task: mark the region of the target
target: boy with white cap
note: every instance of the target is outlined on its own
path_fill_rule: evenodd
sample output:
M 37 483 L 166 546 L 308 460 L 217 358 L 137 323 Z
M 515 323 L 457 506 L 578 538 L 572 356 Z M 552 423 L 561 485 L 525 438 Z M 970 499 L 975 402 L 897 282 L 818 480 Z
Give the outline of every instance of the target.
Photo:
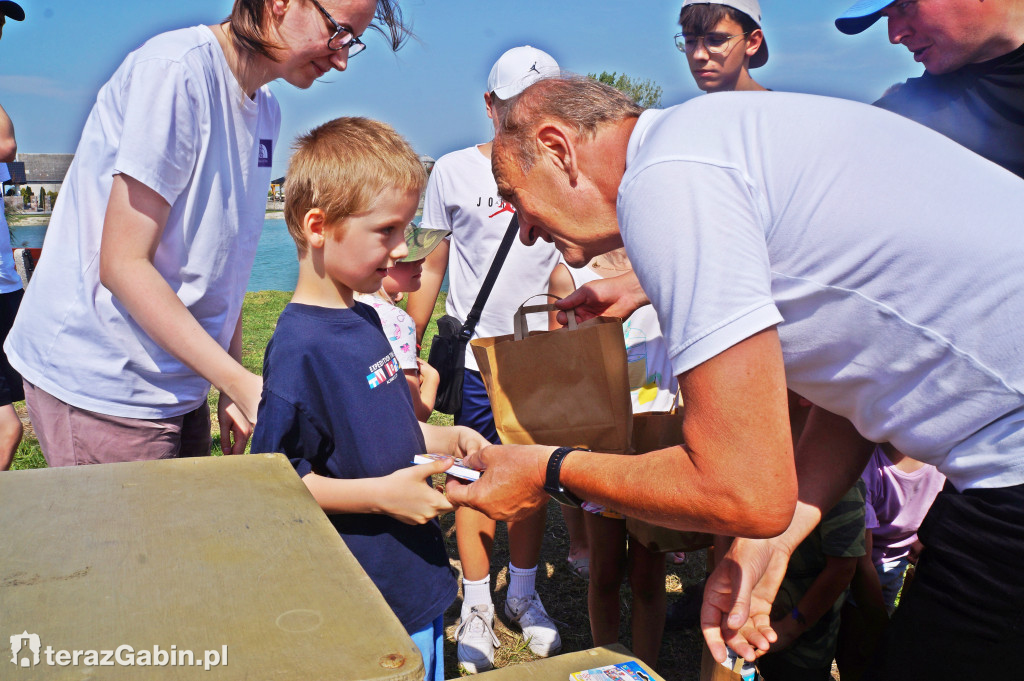
M 768 50 L 761 26 L 761 14 L 758 0 L 685 0 L 681 9 L 679 23 L 682 30 L 675 38 L 677 48 L 685 54 L 691 72 L 699 88 L 706 92 L 767 90 L 751 77 L 749 70 L 764 65 L 768 58 Z
M 515 210 L 500 198 L 491 170 L 491 141 L 444 155 L 434 165 L 427 187 L 421 224 L 422 228 L 452 230 L 448 248 L 440 245 L 426 260 L 420 291 L 410 294 L 407 309 L 415 321 L 420 337 L 433 309 L 446 268 L 450 277 L 446 313 L 465 322 Z M 499 642 L 493 631 L 494 610 L 490 589 L 490 556 L 496 522 L 469 508 L 456 511 L 456 533 L 463 575 L 462 619 L 457 631 L 459 663 L 469 674 L 492 668 L 494 651 Z M 509 584 L 505 606 L 506 615 L 520 626 L 532 652 L 543 658 L 559 651 L 561 644 L 559 633 L 536 593 L 535 580 L 546 515 L 543 509 L 529 518 L 509 523 Z M 558 253 L 552 244 L 544 243 L 528 247 L 515 238 L 484 307 L 473 337 L 487 337 L 512 334 L 513 314 L 529 295 L 547 292 L 549 275 L 558 262 Z M 561 74 L 557 62 L 545 52 L 529 45 L 507 50 L 493 66 L 488 77 L 484 101 L 488 117 L 496 124 L 508 102 L 537 80 Z M 455 423 L 475 429 L 493 443 L 499 443 L 487 394 L 473 354 L 467 344 L 462 406 L 455 414 Z M 534 324 L 534 328 L 546 328 L 546 320 Z

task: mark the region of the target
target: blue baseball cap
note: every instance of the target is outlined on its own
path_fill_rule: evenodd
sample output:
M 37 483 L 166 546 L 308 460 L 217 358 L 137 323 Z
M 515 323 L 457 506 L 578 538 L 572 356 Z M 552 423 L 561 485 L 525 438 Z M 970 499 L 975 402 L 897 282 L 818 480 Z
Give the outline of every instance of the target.
M 894 0 L 861 0 L 852 6 L 835 21 L 836 28 L 844 34 L 851 35 L 857 34 L 865 30 L 875 23 L 880 17 L 883 9 L 893 3 Z
M 25 18 L 25 14 L 23 8 L 15 2 L 8 0 L 0 1 L 0 14 L 1 14 L 15 21 L 23 21 Z

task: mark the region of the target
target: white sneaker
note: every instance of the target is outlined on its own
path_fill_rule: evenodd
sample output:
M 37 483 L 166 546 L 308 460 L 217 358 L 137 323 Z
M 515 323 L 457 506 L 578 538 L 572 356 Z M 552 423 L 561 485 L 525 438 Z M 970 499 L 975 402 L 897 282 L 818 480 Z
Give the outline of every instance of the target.
M 500 642 L 493 630 L 494 609 L 492 604 L 473 606 L 468 616 L 463 616 L 461 621 L 456 631 L 457 647 L 457 655 L 459 663 L 467 673 L 473 674 L 493 668 L 494 650 L 500 646 Z
M 514 622 L 520 626 L 523 636 L 532 652 L 539 657 L 547 657 L 559 651 L 561 646 L 560 636 L 553 620 L 546 612 L 536 592 L 528 596 L 521 598 L 507 598 L 505 604 L 505 613 Z

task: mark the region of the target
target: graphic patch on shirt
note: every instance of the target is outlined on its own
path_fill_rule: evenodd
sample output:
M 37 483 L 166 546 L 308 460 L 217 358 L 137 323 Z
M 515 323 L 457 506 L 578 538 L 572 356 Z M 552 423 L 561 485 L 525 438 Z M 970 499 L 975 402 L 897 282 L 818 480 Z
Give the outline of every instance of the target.
M 381 385 L 391 382 L 400 371 L 400 365 L 393 351 L 385 358 L 379 361 L 370 367 L 370 372 L 366 378 L 371 389 L 374 389 Z
M 273 139 L 261 139 L 259 145 L 258 167 L 272 167 L 272 153 Z

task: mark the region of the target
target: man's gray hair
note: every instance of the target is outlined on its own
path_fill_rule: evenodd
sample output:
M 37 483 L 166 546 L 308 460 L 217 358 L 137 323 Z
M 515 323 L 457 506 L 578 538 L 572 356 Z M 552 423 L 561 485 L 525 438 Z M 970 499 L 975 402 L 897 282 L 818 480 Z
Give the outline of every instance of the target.
M 581 139 L 590 139 L 594 137 L 599 126 L 605 123 L 637 117 L 645 110 L 620 91 L 590 78 L 571 76 L 556 78 L 548 78 L 537 82 L 509 101 L 500 113 L 495 145 L 504 149 L 521 168 L 524 173 L 528 172 L 535 161 L 534 133 L 541 122 L 559 121 L 575 129 Z

